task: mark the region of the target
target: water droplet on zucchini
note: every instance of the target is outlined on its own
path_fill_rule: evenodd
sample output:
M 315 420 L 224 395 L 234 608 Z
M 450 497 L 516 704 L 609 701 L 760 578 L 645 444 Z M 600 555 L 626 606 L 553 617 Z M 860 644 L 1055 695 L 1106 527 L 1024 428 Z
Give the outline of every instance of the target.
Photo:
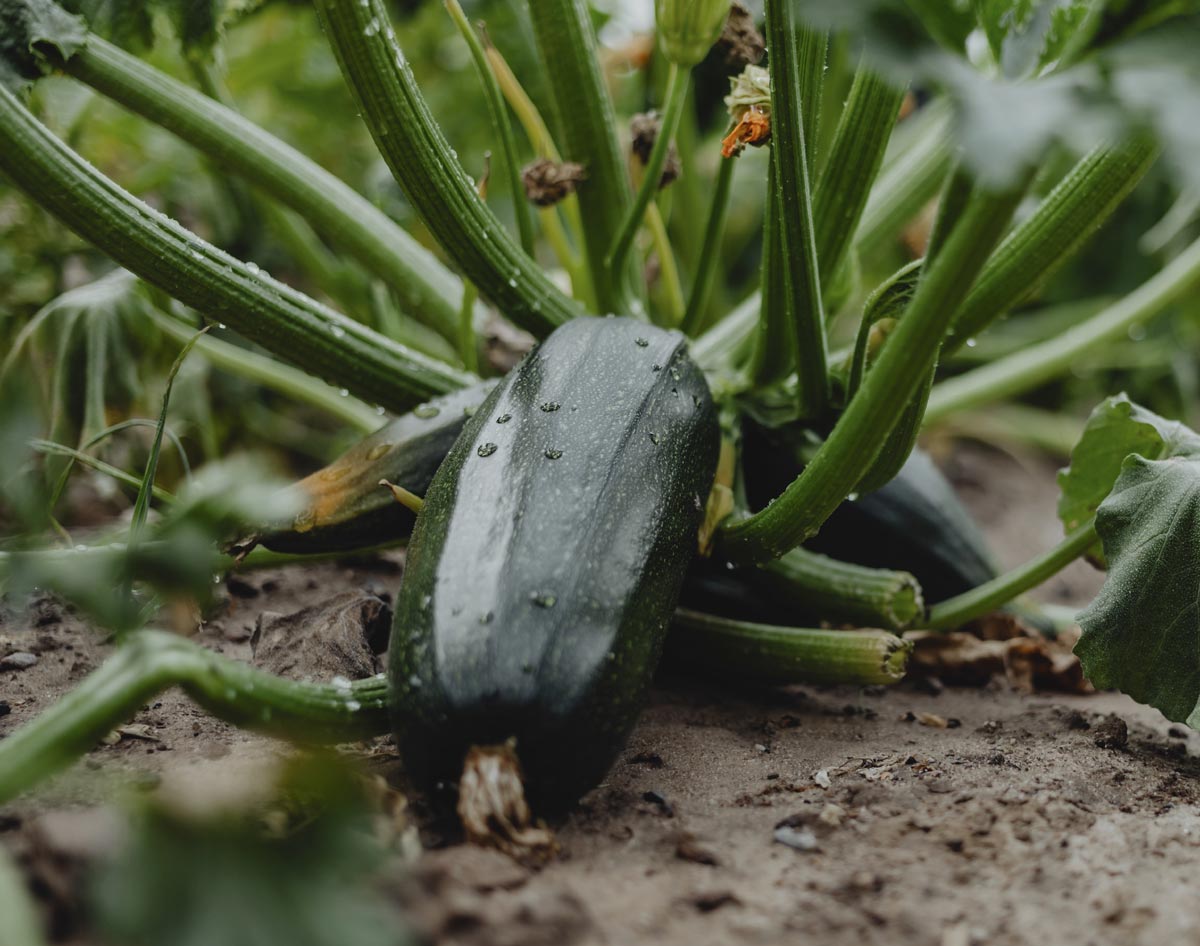
M 642 337 L 638 337 L 635 341 L 638 347 L 645 348 L 649 346 L 649 341 Z
M 530 599 L 535 606 L 545 609 L 553 608 L 558 600 L 555 595 L 550 593 L 534 591 L 530 595 Z
M 563 453 L 561 450 L 547 448 L 544 455 L 548 459 L 555 460 L 562 457 Z
M 504 424 L 510 421 L 513 416 L 509 413 L 504 413 L 496 418 L 496 423 Z
M 418 417 L 424 419 L 429 419 L 435 417 L 440 413 L 440 409 L 436 406 L 429 404 L 424 404 L 417 407 L 413 410 L 413 414 Z
M 478 457 L 487 457 L 493 455 L 498 449 L 498 445 L 491 442 L 487 442 L 480 445 L 477 450 Z
M 557 402 L 553 401 L 548 401 L 540 405 L 540 409 L 544 412 L 555 412 L 559 410 L 561 405 Z

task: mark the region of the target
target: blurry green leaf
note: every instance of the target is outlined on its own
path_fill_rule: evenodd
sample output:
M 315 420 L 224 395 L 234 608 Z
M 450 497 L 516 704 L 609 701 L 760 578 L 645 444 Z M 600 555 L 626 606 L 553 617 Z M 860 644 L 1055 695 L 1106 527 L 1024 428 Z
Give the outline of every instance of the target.
M 139 49 L 151 46 L 153 42 L 153 21 L 150 4 L 128 0 L 64 0 L 64 6 L 83 17 L 92 31 L 123 47 Z
M 227 0 L 63 0 L 64 6 L 83 17 L 92 31 L 120 45 L 137 49 L 151 47 L 155 37 L 154 23 L 157 15 L 168 23 L 187 54 L 207 59 L 220 37 L 222 29 L 232 13 L 242 10 L 246 3 Z
M 1126 459 L 1111 495 L 1100 505 L 1096 524 L 1109 564 L 1109 576 L 1095 601 L 1078 617 L 1083 633 L 1075 648 L 1087 677 L 1099 688 L 1117 688 L 1140 702 L 1156 707 L 1168 718 L 1200 729 L 1200 540 L 1200 457 L 1149 460 L 1135 454 Z
M 1168 162 L 1184 184 L 1200 184 L 1200 71 L 1200 0 L 1181 0 L 1164 4 L 1093 0 L 975 0 L 973 11 L 980 33 L 987 38 L 991 56 L 966 56 L 966 40 L 958 42 L 962 27 L 954 25 L 963 14 L 957 4 L 913 4 L 897 0 L 807 0 L 803 13 L 817 26 L 845 31 L 863 46 L 873 66 L 900 81 L 942 89 L 955 106 L 963 161 L 986 187 L 1008 187 L 1057 144 L 1076 152 L 1134 129 L 1151 128 L 1165 148 Z
M 86 29 L 82 21 L 48 0 L 0 0 L 0 85 L 14 91 L 43 74 L 40 58 L 37 54 L 37 47 L 43 45 L 53 46 L 64 58 L 71 55 L 86 41 Z
M 1167 420 L 1134 403 L 1125 394 L 1107 398 L 1093 411 L 1081 436 L 1071 455 L 1071 466 L 1059 472 L 1058 481 L 1061 493 L 1057 510 L 1067 532 L 1071 532 L 1091 518 L 1114 487 L 1126 458 L 1134 454 L 1151 461 L 1180 456 L 1200 455 L 1200 437 L 1182 424 Z
M 285 806 L 300 806 L 300 826 L 281 837 L 268 835 L 261 826 L 261 810 L 190 819 L 162 809 L 149 808 L 136 820 L 130 840 L 119 856 L 96 873 L 94 899 L 99 922 L 111 942 L 131 946 L 395 946 L 411 942 L 398 915 L 371 886 L 371 879 L 382 863 L 384 851 L 369 833 L 368 804 L 362 791 L 353 791 L 341 769 L 324 760 L 322 781 L 310 776 L 300 785 L 291 784 Z M 275 815 L 286 814 L 276 803 Z

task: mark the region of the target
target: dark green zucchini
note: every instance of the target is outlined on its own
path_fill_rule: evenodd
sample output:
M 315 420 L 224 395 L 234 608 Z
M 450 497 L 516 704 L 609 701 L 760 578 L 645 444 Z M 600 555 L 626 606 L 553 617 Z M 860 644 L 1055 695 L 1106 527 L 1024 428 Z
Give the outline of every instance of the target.
M 915 576 L 929 605 L 967 591 L 996 577 L 998 572 L 979 526 L 959 500 L 952 487 L 925 452 L 916 449 L 891 481 L 874 492 L 866 493 L 838 508 L 807 547 L 838 559 L 872 567 L 902 569 Z
M 397 736 L 408 769 L 426 785 L 459 778 L 468 749 L 514 742 L 529 797 L 542 811 L 568 804 L 599 781 L 628 736 L 657 663 L 685 571 L 696 552 L 698 526 L 715 471 L 719 436 L 717 417 L 705 379 L 687 354 L 685 337 L 630 318 L 580 318 L 560 327 L 507 376 L 465 427 L 427 491 L 412 539 L 397 604 L 389 658 Z
M 898 569 L 912 574 L 920 585 L 927 605 L 960 594 L 997 576 L 998 572 L 980 529 L 928 455 L 917 448 L 891 481 L 875 491 L 843 503 L 823 525 L 820 532 L 806 547 L 841 561 L 876 568 Z M 770 430 L 748 423 L 744 429 L 744 471 L 748 499 L 754 508 L 761 508 L 788 485 L 803 466 L 806 443 L 793 443 L 786 428 Z
M 379 485 L 383 478 L 421 496 L 470 416 L 483 402 L 497 382 L 487 381 L 434 399 L 384 425 L 327 466 L 289 487 L 301 510 L 290 523 L 269 525 L 257 542 L 273 551 L 304 554 L 344 551 L 380 545 L 406 537 L 412 530 L 415 516 Z

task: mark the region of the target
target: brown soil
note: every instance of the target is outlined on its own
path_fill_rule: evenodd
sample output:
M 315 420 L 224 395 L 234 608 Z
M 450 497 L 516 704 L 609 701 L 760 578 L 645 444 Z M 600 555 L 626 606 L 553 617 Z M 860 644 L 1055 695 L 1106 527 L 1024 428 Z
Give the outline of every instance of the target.
M 556 828 L 562 854 L 542 870 L 529 870 L 492 851 L 452 844 L 424 852 L 394 887 L 414 921 L 436 942 L 472 944 L 834 944 L 1122 944 L 1200 940 L 1200 912 L 1189 886 L 1200 838 L 1200 740 L 1123 697 L 1018 693 L 999 680 L 984 688 L 941 688 L 920 680 L 892 689 L 827 688 L 741 689 L 668 675 L 660 681 L 626 751 L 607 779 Z M 286 752 L 285 746 L 215 722 L 177 693 L 168 693 L 137 716 L 118 743 L 99 747 L 47 790 L 0 811 L 0 839 L 28 863 L 31 850 L 52 849 L 61 864 L 92 857 L 113 843 L 93 807 L 135 773 L 148 790 L 232 791 L 249 780 L 258 761 Z M 362 594 L 387 602 L 399 579 L 399 555 L 351 566 L 334 564 L 259 573 L 228 587 L 225 607 L 198 639 L 230 656 L 250 658 L 250 636 L 264 611 L 287 615 L 346 592 L 339 621 L 360 613 L 369 626 L 376 608 Z M 99 663 L 108 651 L 84 625 L 49 601 L 0 625 L 0 646 L 39 654 L 36 666 L 0 673 L 0 699 L 12 708 L 0 721 L 0 736 L 33 717 Z M 1050 466 L 961 449 L 949 469 L 1010 563 L 1056 540 Z M 1087 600 L 1099 578 L 1079 565 L 1044 591 L 1056 600 Z M 77 873 L 60 869 L 53 898 L 57 910 L 68 910 Z M 288 624 L 268 614 L 261 623 L 263 640 L 277 639 Z M 363 669 L 374 658 L 350 647 L 340 658 Z M 436 831 L 425 825 L 426 844 L 440 843 Z

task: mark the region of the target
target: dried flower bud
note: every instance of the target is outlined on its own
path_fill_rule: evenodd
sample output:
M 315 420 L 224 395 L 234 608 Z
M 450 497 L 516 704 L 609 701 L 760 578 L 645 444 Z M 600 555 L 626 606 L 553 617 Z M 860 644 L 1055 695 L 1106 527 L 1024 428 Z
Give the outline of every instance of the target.
M 631 135 L 631 150 L 644 167 L 647 164 L 660 131 L 662 122 L 661 116 L 656 110 L 634 115 L 630 123 Z M 669 145 L 658 187 L 665 188 L 680 176 L 682 169 L 679 153 L 674 140 Z
M 527 165 L 522 171 L 522 180 L 527 198 L 537 206 L 550 206 L 556 204 L 575 191 L 578 184 L 586 179 L 586 169 L 582 164 L 571 162 L 558 163 L 545 158 L 539 158 Z
M 657 38 L 660 49 L 669 61 L 682 68 L 690 68 L 702 60 L 720 36 L 730 8 L 730 0 L 656 0 L 655 5 Z
M 770 79 L 767 69 L 754 65 L 748 65 L 741 74 L 731 79 L 731 90 L 724 100 L 735 126 L 723 141 L 722 153 L 726 158 L 738 155 L 746 144 L 761 146 L 769 142 L 771 133 L 770 118 Z
M 732 6 L 717 45 L 724 53 L 727 65 L 740 68 L 746 65 L 759 64 L 765 53 L 765 42 L 756 27 L 753 15 L 742 3 L 734 2 Z

